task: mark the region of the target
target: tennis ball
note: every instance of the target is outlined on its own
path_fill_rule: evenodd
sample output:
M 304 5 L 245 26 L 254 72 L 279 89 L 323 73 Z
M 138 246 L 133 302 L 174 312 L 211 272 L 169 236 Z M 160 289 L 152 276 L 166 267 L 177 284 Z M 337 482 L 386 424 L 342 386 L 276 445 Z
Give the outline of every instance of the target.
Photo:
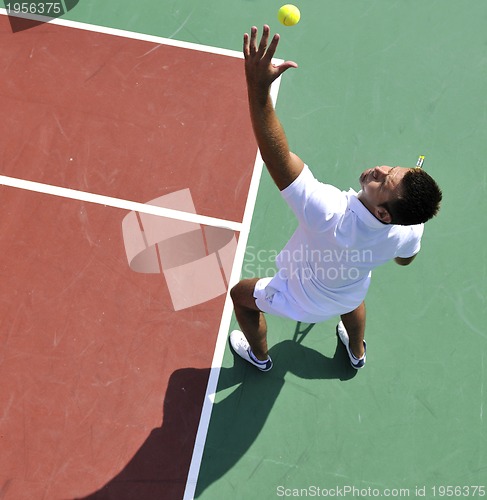
M 300 18 L 300 13 L 299 9 L 295 6 L 291 4 L 286 4 L 281 7 L 278 12 L 278 19 L 283 25 L 288 26 L 294 26 L 299 22 Z

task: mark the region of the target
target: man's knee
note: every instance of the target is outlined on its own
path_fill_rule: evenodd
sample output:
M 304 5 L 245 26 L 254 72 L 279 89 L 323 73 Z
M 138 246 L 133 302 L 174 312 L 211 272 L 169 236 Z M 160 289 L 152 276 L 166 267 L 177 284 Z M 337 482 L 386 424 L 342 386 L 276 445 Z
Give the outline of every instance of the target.
M 230 295 L 233 302 L 235 304 L 239 302 L 239 299 L 241 295 L 241 281 L 234 286 L 232 288 L 230 291 Z
M 253 295 L 254 291 L 255 285 L 256 280 L 243 280 L 236 284 L 230 291 L 230 295 L 233 302 L 234 306 L 239 306 L 254 309 L 255 307 L 255 300 Z

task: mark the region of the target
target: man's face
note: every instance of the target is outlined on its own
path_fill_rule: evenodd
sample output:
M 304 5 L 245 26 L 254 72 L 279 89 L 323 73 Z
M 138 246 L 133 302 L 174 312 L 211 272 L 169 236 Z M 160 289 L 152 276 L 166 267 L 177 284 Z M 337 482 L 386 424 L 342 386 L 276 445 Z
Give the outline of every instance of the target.
M 402 167 L 378 166 L 365 170 L 361 175 L 359 180 L 362 190 L 359 195 L 359 199 L 374 216 L 385 223 L 390 223 L 391 219 L 390 214 L 380 205 L 398 197 L 400 193 L 400 186 L 404 175 L 411 169 Z

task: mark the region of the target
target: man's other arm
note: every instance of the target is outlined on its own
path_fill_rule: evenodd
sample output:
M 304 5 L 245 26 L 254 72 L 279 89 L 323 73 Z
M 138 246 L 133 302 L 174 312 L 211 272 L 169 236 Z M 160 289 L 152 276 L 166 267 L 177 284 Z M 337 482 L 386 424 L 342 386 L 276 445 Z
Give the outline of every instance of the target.
M 405 258 L 397 257 L 394 259 L 397 264 L 402 266 L 406 266 L 410 264 L 415 258 L 417 254 L 414 255 L 408 258 Z

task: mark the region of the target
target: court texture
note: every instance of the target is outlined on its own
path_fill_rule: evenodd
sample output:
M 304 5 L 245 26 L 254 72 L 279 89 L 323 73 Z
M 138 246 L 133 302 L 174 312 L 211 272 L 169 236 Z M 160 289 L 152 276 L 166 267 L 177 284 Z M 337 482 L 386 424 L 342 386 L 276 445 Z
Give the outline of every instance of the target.
M 295 28 L 277 24 L 278 3 L 249 0 L 126 1 L 65 0 L 51 19 L 13 17 L 14 5 L 5 3 L 0 11 L 0 257 L 0 499 L 5 500 L 113 499 L 118 500 L 243 500 L 322 496 L 373 497 L 485 496 L 487 487 L 487 250 L 487 102 L 487 4 L 482 0 L 304 0 L 297 3 L 303 17 Z M 403 268 L 391 263 L 375 271 L 367 301 L 368 365 L 358 373 L 352 370 L 335 334 L 336 320 L 311 326 L 269 316 L 269 341 L 275 368 L 265 375 L 232 354 L 226 337 L 236 324 L 227 290 L 241 278 L 272 275 L 275 256 L 297 225 L 262 164 L 250 126 L 241 53 L 243 33 L 266 22 L 282 36 L 276 57 L 300 64 L 275 83 L 271 92 L 292 149 L 308 163 L 317 177 L 344 190 L 359 189 L 358 178 L 363 169 L 379 165 L 414 166 L 420 153 L 426 156 L 424 166 L 443 188 L 444 200 L 439 217 L 427 224 L 420 254 L 411 266 Z

